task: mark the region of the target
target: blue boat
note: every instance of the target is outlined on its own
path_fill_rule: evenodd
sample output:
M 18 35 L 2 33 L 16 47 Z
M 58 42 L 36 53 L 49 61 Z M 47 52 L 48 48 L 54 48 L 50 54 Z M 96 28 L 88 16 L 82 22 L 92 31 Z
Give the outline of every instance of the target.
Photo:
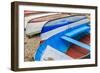
M 84 36 L 88 34 L 90 34 L 90 24 L 89 26 L 90 22 L 89 19 L 85 16 L 78 15 L 76 16 L 72 16 L 64 18 L 57 19 L 55 20 L 49 21 L 43 26 L 40 37 L 41 37 L 42 41 L 44 41 L 44 42 L 40 44 L 39 48 L 38 48 L 33 56 L 34 60 L 36 61 L 49 60 L 49 59 L 51 60 L 58 60 L 62 59 L 60 60 L 67 59 L 73 59 L 69 56 L 65 55 L 65 54 L 69 49 L 69 47 L 73 44 L 77 45 L 90 51 L 90 46 L 79 41 L 78 40 L 82 38 Z M 55 52 L 55 49 L 58 54 L 59 52 L 59 56 L 54 54 L 53 51 L 50 53 L 48 51 L 51 51 L 50 50 L 48 47 L 48 46 L 52 48 L 50 49 L 52 50 L 53 48 Z M 49 50 L 46 50 L 48 49 L 49 49 Z M 48 52 L 47 54 L 46 52 L 47 52 Z M 62 54 L 62 58 L 61 56 Z M 50 58 L 48 59 L 46 58 Z M 53 55 L 50 55 L 51 54 Z

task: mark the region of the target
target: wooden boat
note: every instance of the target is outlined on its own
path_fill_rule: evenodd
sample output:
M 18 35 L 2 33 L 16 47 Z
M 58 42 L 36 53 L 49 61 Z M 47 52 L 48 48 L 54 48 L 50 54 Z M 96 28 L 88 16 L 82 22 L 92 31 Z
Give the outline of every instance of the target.
M 77 18 L 77 15 L 76 17 L 72 19 L 73 18 L 69 18 L 67 21 L 67 18 L 63 18 L 50 21 L 44 25 L 41 31 L 41 34 L 40 35 L 43 42 L 40 45 L 36 52 L 33 56 L 35 61 L 56 60 L 62 60 L 77 59 L 83 58 L 90 54 L 90 49 L 89 42 L 88 42 L 85 40 L 91 41 L 89 40 L 90 28 L 89 23 L 90 23 L 89 19 L 85 17 L 85 16 L 81 18 Z M 48 47 L 49 45 L 49 49 Z

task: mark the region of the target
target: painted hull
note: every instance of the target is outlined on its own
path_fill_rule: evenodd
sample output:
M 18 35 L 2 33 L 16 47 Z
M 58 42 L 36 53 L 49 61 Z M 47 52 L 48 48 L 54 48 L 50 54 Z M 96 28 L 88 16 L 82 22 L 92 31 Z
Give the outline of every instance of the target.
M 26 35 L 30 35 L 28 36 L 34 35 L 39 33 L 43 33 L 49 31 L 53 29 L 55 29 L 62 26 L 67 25 L 67 24 L 75 22 L 82 19 L 87 18 L 84 16 L 74 16 L 66 17 L 69 15 L 65 14 L 63 14 L 57 13 L 59 14 L 55 13 L 42 13 L 40 14 L 39 14 L 28 16 L 25 17 L 25 26 L 26 32 L 25 30 Z M 56 16 L 57 15 L 57 17 L 53 17 Z M 62 15 L 62 19 L 61 17 Z
M 89 54 L 90 51 L 89 42 L 85 41 L 86 37 L 88 40 L 89 41 L 90 41 L 88 36 L 86 36 L 90 34 L 90 29 L 89 25 L 90 21 L 87 18 L 75 19 L 75 21 L 72 19 L 66 20 L 66 18 L 63 19 L 51 21 L 44 25 L 43 27 L 40 35 L 42 40 L 40 41 L 43 41 L 40 45 L 36 52 L 33 56 L 35 61 L 41 61 L 50 60 L 48 59 L 53 60 L 62 60 L 75 59 L 79 59 L 85 57 Z M 66 36 L 73 39 L 73 40 L 64 39 L 61 37 L 65 36 L 66 38 Z M 48 48 L 47 46 L 53 47 L 51 48 L 52 52 L 50 52 L 50 47 L 49 50 L 47 50 Z M 52 49 L 54 49 L 54 51 L 56 54 L 56 55 L 54 54 Z M 74 41 L 77 43 L 72 42 Z M 78 46 L 78 47 L 76 46 L 77 44 Z M 54 55 L 49 55 L 52 54 Z M 88 45 L 88 49 L 87 47 Z M 59 50 L 59 54 L 58 52 Z M 60 56 L 61 55 L 63 56 Z

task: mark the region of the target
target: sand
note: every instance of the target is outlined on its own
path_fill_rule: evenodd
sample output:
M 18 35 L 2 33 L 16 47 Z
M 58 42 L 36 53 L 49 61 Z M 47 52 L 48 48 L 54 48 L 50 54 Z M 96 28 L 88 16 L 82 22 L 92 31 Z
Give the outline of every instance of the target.
M 37 36 L 34 36 L 30 38 L 26 36 L 25 37 L 25 42 L 24 40 L 25 47 L 24 45 L 25 50 L 24 55 L 24 61 L 33 61 L 33 59 L 32 58 L 35 52 L 39 46 L 40 42 L 40 38 L 39 35 L 35 35 Z

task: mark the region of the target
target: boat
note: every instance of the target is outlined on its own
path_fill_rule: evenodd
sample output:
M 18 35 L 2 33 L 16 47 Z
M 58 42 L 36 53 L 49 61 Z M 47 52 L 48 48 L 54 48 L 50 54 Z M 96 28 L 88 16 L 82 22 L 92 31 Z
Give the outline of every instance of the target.
M 58 18 L 58 19 L 51 20 L 44 24 L 41 30 L 40 34 L 41 42 L 39 48 L 38 47 L 34 55 L 33 56 L 34 60 L 37 61 L 41 61 L 58 60 L 63 60 L 80 59 L 86 58 L 88 57 L 89 59 L 90 55 L 90 20 L 84 15 L 73 15 L 66 17 L 62 18 Z

